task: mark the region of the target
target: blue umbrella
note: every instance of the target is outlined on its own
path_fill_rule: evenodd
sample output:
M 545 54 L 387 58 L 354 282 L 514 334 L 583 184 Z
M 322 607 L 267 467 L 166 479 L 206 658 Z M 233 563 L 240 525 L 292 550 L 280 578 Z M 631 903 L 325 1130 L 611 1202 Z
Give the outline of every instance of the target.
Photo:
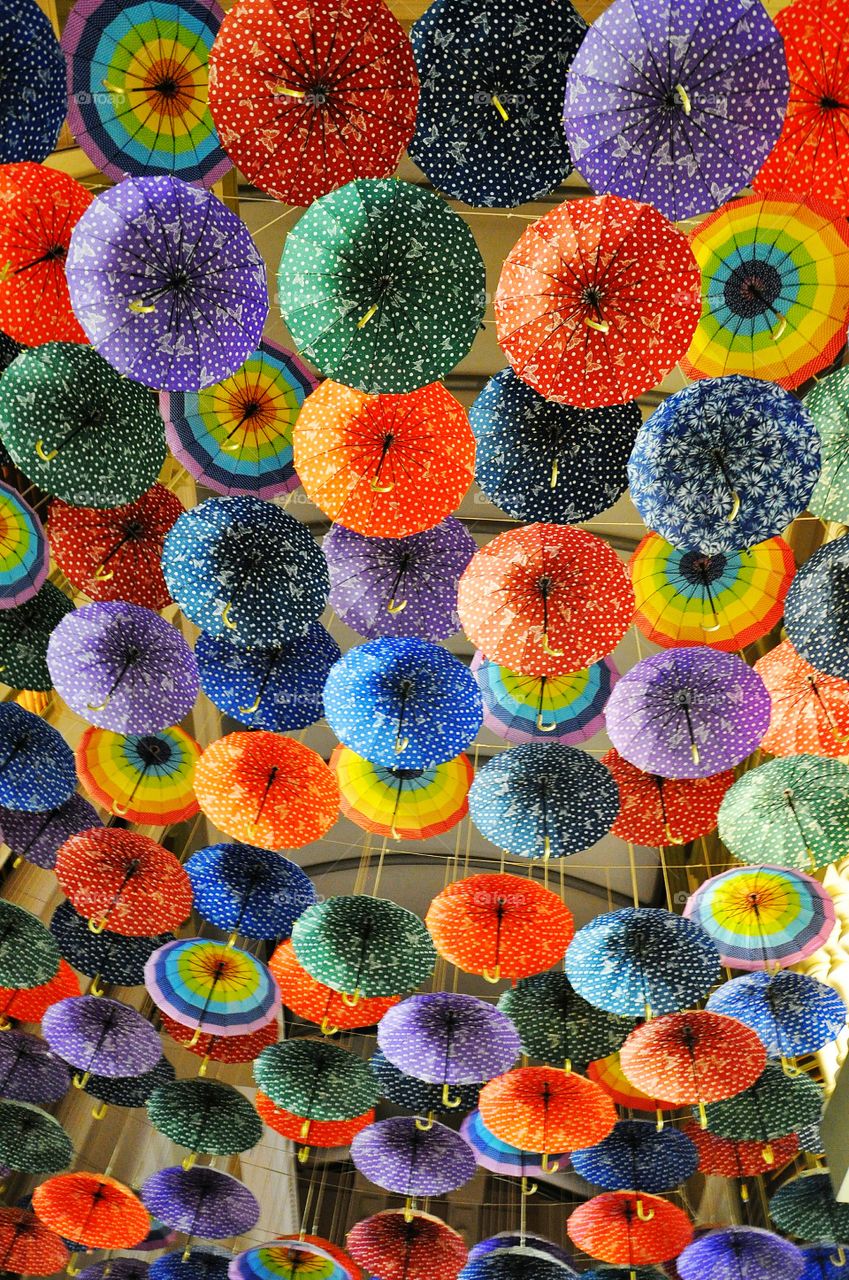
M 631 496 L 645 524 L 676 547 L 711 555 L 741 550 L 779 534 L 806 508 L 820 471 L 820 443 L 813 421 L 798 399 L 780 387 L 761 380 L 733 375 L 698 381 L 669 397 L 640 428 L 628 468 Z
M 555 1258 L 548 1252 L 521 1244 L 491 1251 L 468 1262 L 459 1272 L 457 1280 L 570 1280 L 578 1275 L 568 1264 Z
M 352 648 L 331 670 L 324 691 L 325 713 L 331 728 L 342 743 L 367 760 L 387 768 L 428 768 L 456 757 L 469 745 L 482 724 L 482 698 L 473 676 L 458 659 L 436 644 L 412 638 L 384 638 Z
M 705 996 L 721 974 L 720 958 L 715 944 L 699 926 L 666 910 L 650 908 L 628 908 L 597 916 L 577 932 L 567 952 L 565 964 L 566 973 L 575 991 L 591 1004 L 613 1013 L 633 1017 L 676 1012 L 690 1007 Z
M 838 1245 L 827 1243 L 807 1246 L 801 1250 L 804 1260 L 804 1269 L 798 1280 L 849 1280 L 849 1245 Z
M 451 1090 L 453 1097 L 450 1106 L 443 1101 L 443 1084 L 430 1084 L 406 1074 L 387 1060 L 382 1051 L 377 1049 L 370 1059 L 371 1068 L 378 1082 L 382 1095 L 397 1106 L 423 1116 L 433 1112 L 440 1114 L 451 1110 L 468 1111 L 476 1105 L 480 1086 L 476 1084 L 452 1085 Z M 453 1099 L 460 1097 L 460 1104 L 455 1108 Z
M 110 1257 L 82 1270 L 79 1274 L 78 1280 L 146 1280 L 149 1264 L 144 1260 L 128 1257 Z
M 819 671 L 840 678 L 849 678 L 849 542 L 842 537 L 821 547 L 807 560 L 794 577 L 786 596 L 784 621 L 787 637 L 796 651 Z
M 103 825 L 95 808 L 80 795 L 74 794 L 60 806 L 43 811 L 24 812 L 7 809 L 0 810 L 0 831 L 15 858 L 23 858 L 44 869 L 52 870 L 60 847 L 69 838 L 83 831 Z
M 227 1280 L 229 1264 L 233 1254 L 207 1246 L 203 1248 L 192 1248 L 190 1256 L 185 1259 L 182 1250 L 165 1254 L 150 1264 L 148 1280 Z
M 771 1232 L 751 1227 L 733 1226 L 705 1234 L 684 1249 L 677 1259 L 676 1266 L 681 1280 L 703 1280 L 708 1277 L 712 1280 L 798 1280 L 804 1264 L 799 1247 Z
M 469 421 L 476 440 L 475 479 L 486 496 L 510 516 L 525 522 L 572 523 L 589 519 L 612 506 L 628 486 L 627 464 L 643 418 L 637 401 L 603 408 L 579 408 L 546 399 L 508 367 L 491 378 L 470 407 Z
M 493 1135 L 484 1125 L 479 1110 L 475 1109 L 462 1121 L 460 1133 L 472 1148 L 479 1166 L 492 1172 L 506 1176 L 527 1177 L 541 1173 L 542 1154 L 528 1152 L 504 1142 Z M 569 1158 L 567 1153 L 550 1153 L 549 1160 L 560 1164 L 561 1169 Z
M 849 1238 L 849 1205 L 837 1201 L 828 1170 L 809 1170 L 792 1177 L 773 1194 L 769 1202 L 769 1214 L 775 1226 L 784 1233 L 794 1236 L 804 1242 L 832 1242 Z
M 0 805 L 16 810 L 43 812 L 67 802 L 75 791 L 77 780 L 73 753 L 59 732 L 39 717 L 13 702 L 0 704 Z
M 792 1058 L 815 1052 L 838 1036 L 846 1023 L 847 1010 L 838 993 L 831 987 L 806 974 L 786 970 L 773 974 L 761 971 L 747 974 L 723 984 L 711 996 L 707 1003 L 707 1009 L 736 1018 L 754 1030 L 766 1047 L 769 1057 Z
M 56 908 L 50 923 L 50 929 L 59 946 L 61 954 L 76 970 L 99 982 L 127 987 L 144 985 L 144 965 L 152 953 L 175 936 L 170 933 L 149 937 L 141 936 L 131 937 L 104 930 L 96 934 L 90 930 L 88 918 L 79 915 L 69 901 L 64 901 Z
M 195 908 L 202 917 L 218 928 L 251 938 L 268 939 L 288 938 L 295 921 L 306 908 L 317 902 L 317 894 L 309 877 L 295 864 L 277 853 L 238 842 L 216 844 L 194 853 L 185 865 L 192 887 Z
M 437 0 L 412 27 L 411 37 L 421 84 L 415 133 L 408 152 L 440 192 L 475 206 L 513 207 L 552 191 L 572 169 L 560 118 L 567 71 L 587 28 L 570 3 L 558 7 L 556 22 L 535 0 Z
M 58 1101 L 70 1089 L 71 1075 L 67 1065 L 39 1037 L 15 1030 L 7 1030 L 0 1038 L 0 1097 L 16 1101 L 45 1105 Z
M 323 687 L 331 667 L 341 656 L 341 649 L 322 625 L 314 621 L 302 635 L 272 649 L 241 648 L 223 636 L 215 637 L 200 633 L 195 651 L 203 693 L 222 711 L 246 726 L 277 732 L 289 732 L 304 728 L 323 717 Z
M 4 0 L 0 22 L 0 81 L 2 85 L 0 104 L 0 163 L 24 161 L 42 162 L 55 147 L 67 108 L 65 60 L 49 20 L 34 0 Z
M 84 1087 L 85 1092 L 99 1100 L 102 1105 L 95 1113 L 101 1119 L 107 1105 L 129 1108 L 137 1108 L 145 1106 L 150 1095 L 158 1088 L 176 1079 L 175 1069 L 164 1056 L 160 1060 L 150 1071 L 133 1076 L 121 1077 L 106 1077 L 95 1073 L 91 1074 Z
M 672 1190 L 691 1177 L 698 1167 L 699 1155 L 695 1145 L 685 1133 L 673 1127 L 666 1127 L 659 1132 L 654 1122 L 637 1120 L 619 1120 L 608 1136 L 595 1146 L 572 1153 L 572 1167 L 584 1180 L 607 1190 L 632 1190 L 655 1194 Z
M 504 1231 L 477 1243 L 470 1248 L 468 1256 L 470 1262 L 495 1250 L 523 1244 L 547 1254 L 567 1266 L 571 1266 L 571 1259 L 569 1254 L 557 1244 L 532 1232 L 524 1232 L 524 1240 L 519 1233 Z
M 248 496 L 211 498 L 181 515 L 166 536 L 162 558 L 163 573 L 170 593 L 187 617 L 206 633 L 215 636 L 228 636 L 233 642 L 248 647 L 273 648 L 301 636 L 323 610 L 329 593 L 329 576 L 324 556 L 307 528 L 273 503 Z
M 620 807 L 618 787 L 608 769 L 595 758 L 578 748 L 553 743 L 518 745 L 494 757 L 479 770 L 469 791 L 469 809 L 472 821 L 485 838 L 512 855 L 531 859 L 568 856 L 591 846 L 608 833 Z

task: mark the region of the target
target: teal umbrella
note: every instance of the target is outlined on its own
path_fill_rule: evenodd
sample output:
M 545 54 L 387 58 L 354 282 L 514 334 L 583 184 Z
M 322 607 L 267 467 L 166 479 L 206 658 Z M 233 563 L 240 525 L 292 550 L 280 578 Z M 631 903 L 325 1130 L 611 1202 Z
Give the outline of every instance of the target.
M 60 1123 L 40 1107 L 20 1102 L 4 1100 L 0 1102 L 0 1162 L 13 1170 L 38 1174 L 54 1173 L 67 1169 L 73 1159 L 73 1147 L 70 1137 Z
M 425 925 L 417 916 L 388 899 L 372 898 L 366 895 L 339 895 L 309 907 L 295 922 L 292 932 L 293 950 L 300 965 L 314 978 L 335 990 L 344 993 L 346 1002 L 353 1008 L 362 996 L 389 996 L 415 989 L 432 973 L 437 954 Z
M 806 1242 L 849 1240 L 849 1204 L 838 1202 L 835 1197 L 829 1172 L 813 1170 L 797 1175 L 782 1185 L 769 1201 L 769 1213 L 773 1223 L 779 1230 Z
M 168 1082 L 155 1089 L 146 1102 L 148 1117 L 155 1128 L 176 1143 L 198 1153 L 213 1155 L 230 1155 L 249 1150 L 262 1139 L 262 1124 L 252 1104 L 238 1089 L 218 1081 L 196 1078 Z M 183 1164 L 187 1169 L 194 1161 L 190 1156 Z
M 708 1131 L 719 1137 L 740 1141 L 768 1142 L 798 1131 L 810 1125 L 818 1125 L 822 1114 L 823 1094 L 821 1087 L 806 1074 L 788 1075 L 778 1062 L 767 1062 L 765 1069 L 757 1081 L 746 1090 L 728 1099 L 705 1105 Z
M 283 1041 L 262 1050 L 254 1065 L 254 1077 L 260 1088 L 278 1105 L 299 1116 L 319 1121 L 343 1121 L 362 1115 L 375 1106 L 380 1096 L 379 1085 L 368 1063 L 349 1051 L 326 1041 L 306 1039 Z
M 804 402 L 820 437 L 821 451 L 821 472 L 808 503 L 809 512 L 824 520 L 849 523 L 849 367 L 840 368 L 819 381 L 805 398 Z
M 719 836 L 737 860 L 749 864 L 768 864 L 805 870 L 829 865 L 849 852 L 849 767 L 840 760 L 809 755 L 799 755 L 775 759 L 747 772 L 735 782 L 726 794 L 719 809 L 718 826 Z
M 0 899 L 0 986 L 18 990 L 45 984 L 56 975 L 59 966 L 60 956 L 58 945 L 50 932 L 35 915 L 18 906 Z
M 47 646 L 51 633 L 65 615 L 75 609 L 72 601 L 60 590 L 47 580 L 35 596 L 16 608 L 0 611 L 0 680 L 14 689 L 49 691 L 53 686 L 46 662 Z
M 617 1051 L 636 1024 L 635 1019 L 606 1012 L 591 1005 L 575 992 L 564 972 L 552 971 L 522 979 L 502 994 L 497 1007 L 509 1016 L 519 1033 L 524 1053 L 545 1063 L 560 1064 L 566 1062 L 581 1071 L 591 1061 L 606 1057 Z

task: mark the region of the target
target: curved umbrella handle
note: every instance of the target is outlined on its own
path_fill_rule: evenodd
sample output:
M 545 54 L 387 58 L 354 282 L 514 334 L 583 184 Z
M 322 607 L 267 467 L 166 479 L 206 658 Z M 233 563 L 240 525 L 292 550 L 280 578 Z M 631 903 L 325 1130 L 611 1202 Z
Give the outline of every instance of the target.
M 638 1219 L 643 1222 L 649 1222 L 653 1220 L 655 1216 L 655 1209 L 646 1209 L 645 1205 L 641 1198 L 637 1197 L 636 1204 L 636 1210 Z
M 99 704 L 95 704 L 87 703 L 87 709 L 97 712 L 104 710 L 109 705 L 112 695 L 111 693 Z
M 112 812 L 117 816 L 122 817 L 126 816 L 129 806 L 122 803 L 116 800 L 113 800 L 112 807 Z
M 40 438 L 35 441 L 35 452 L 41 461 L 48 463 L 52 461 L 58 455 L 59 449 L 46 450 L 43 439 Z
M 91 1071 L 86 1071 L 81 1074 L 78 1072 L 73 1075 L 73 1087 L 78 1090 L 83 1090 L 90 1079 L 91 1075 Z
M 585 316 L 584 322 L 586 326 L 603 334 L 607 334 L 609 332 L 610 326 L 609 322 L 605 320 L 598 321 L 593 319 L 589 316 Z
M 726 518 L 729 523 L 734 522 L 738 517 L 741 506 L 741 500 L 739 495 L 736 490 L 731 490 L 732 502 L 732 506 L 731 510 Z
M 91 1115 L 94 1120 L 99 1121 L 103 1120 L 107 1114 L 108 1108 L 107 1104 L 102 1101 L 91 1110 Z
M 846 1252 L 843 1245 L 839 1245 L 838 1248 L 837 1254 L 833 1256 L 829 1256 L 829 1260 L 835 1267 L 843 1267 L 846 1262 Z
M 105 564 L 101 564 L 95 572 L 94 577 L 95 581 L 104 582 L 111 580 L 114 576 L 114 570 L 106 568 Z
M 297 1159 L 300 1164 L 306 1163 L 309 1157 L 311 1149 L 309 1146 L 302 1146 L 298 1148 Z
M 409 738 L 405 737 L 397 737 L 394 746 L 394 750 L 395 754 L 401 754 L 409 745 Z
M 181 1166 L 185 1172 L 189 1172 L 194 1166 L 197 1159 L 197 1152 L 192 1152 L 181 1161 Z
M 521 1193 L 522 1197 L 530 1197 L 538 1192 L 538 1184 L 535 1182 L 531 1183 L 524 1175 L 521 1180 Z
M 362 994 L 358 986 L 353 993 L 342 992 L 341 997 L 343 1004 L 350 1008 L 356 1008 L 362 998 Z
M 198 1075 L 202 1077 L 206 1076 L 210 1059 L 210 1054 L 205 1054 L 202 1059 L 198 1071 Z
M 426 1132 L 432 1129 L 434 1124 L 434 1115 L 432 1111 L 429 1111 L 426 1120 L 419 1116 L 415 1117 L 415 1126 L 419 1131 Z
M 559 657 L 564 656 L 564 651 L 553 648 L 549 642 L 547 633 L 545 631 L 542 636 L 541 645 L 544 652 L 550 656 Z
M 401 613 L 407 606 L 408 602 L 406 599 L 396 603 L 394 596 L 387 605 L 387 612 L 394 616 Z
M 321 1021 L 320 1026 L 320 1030 L 322 1035 L 330 1037 L 339 1033 L 340 1028 L 334 1024 L 330 1023 L 329 1018 L 325 1016 Z
M 536 716 L 536 726 L 538 730 L 545 733 L 549 733 L 555 731 L 558 727 L 556 722 L 550 723 L 544 721 L 542 711 Z
M 203 1033 L 200 1024 L 195 1029 L 191 1038 L 188 1043 L 188 1047 L 195 1047 L 199 1042 Z
M 238 711 L 243 714 L 252 714 L 259 710 L 262 700 L 262 693 L 258 694 L 253 703 L 249 706 L 239 706 Z
M 99 935 L 103 933 L 106 929 L 107 921 L 105 917 L 98 919 L 88 919 L 88 929 L 92 934 Z
M 88 994 L 97 997 L 101 997 L 105 995 L 105 989 L 100 980 L 100 974 L 96 974 L 93 978 L 89 987 Z
M 774 1151 L 770 1142 L 763 1145 L 761 1152 L 762 1158 L 766 1166 L 773 1166 L 775 1161 Z
M 500 981 L 501 977 L 501 968 L 500 964 L 496 964 L 493 969 L 483 969 L 481 975 L 486 982 L 490 984 L 494 984 Z
M 237 625 L 231 618 L 232 601 L 229 601 L 224 607 L 222 611 L 222 622 L 225 627 L 230 630 L 237 630 Z
M 442 1087 L 442 1104 L 449 1109 L 456 1109 L 460 1107 L 463 1101 L 461 1096 L 451 1097 L 449 1083 L 445 1082 Z
M 556 455 L 553 459 L 550 476 L 550 489 L 554 490 L 557 486 L 559 474 L 559 461 Z
M 689 95 L 682 84 L 675 84 L 675 91 L 679 98 L 685 115 L 689 116 L 692 110 L 691 101 Z
M 540 1162 L 540 1166 L 543 1172 L 549 1174 L 553 1174 L 558 1172 L 560 1168 L 560 1162 L 556 1161 L 552 1162 L 548 1152 L 544 1152 Z

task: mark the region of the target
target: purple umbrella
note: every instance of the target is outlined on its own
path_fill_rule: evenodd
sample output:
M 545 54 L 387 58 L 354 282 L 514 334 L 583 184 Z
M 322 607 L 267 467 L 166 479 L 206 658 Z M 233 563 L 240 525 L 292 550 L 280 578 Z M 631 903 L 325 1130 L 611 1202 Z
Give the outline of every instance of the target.
M 149 1263 L 135 1258 L 118 1256 L 107 1258 L 92 1265 L 79 1272 L 77 1280 L 145 1280 L 148 1273 Z M 134 1247 L 138 1249 L 143 1248 L 143 1243 Z
M 378 1025 L 377 1042 L 388 1061 L 406 1074 L 429 1083 L 443 1085 L 443 1100 L 447 1106 L 457 1105 L 449 1099 L 449 1084 L 481 1083 L 509 1070 L 521 1052 L 520 1037 L 509 1017 L 494 1006 L 474 996 L 447 992 L 413 995 L 386 1012 Z
M 70 1073 L 65 1063 L 53 1053 L 47 1044 L 37 1036 L 10 1029 L 0 1037 L 0 1098 L 43 1106 L 58 1101 L 70 1087 Z
M 197 391 L 233 374 L 258 347 L 268 310 L 265 266 L 243 221 L 214 195 L 168 175 L 128 178 L 96 198 L 74 228 L 65 265 L 72 307 L 90 342 L 113 367 L 137 381 L 164 391 Z
M 458 1133 L 435 1121 L 429 1130 L 420 1130 L 414 1117 L 394 1117 L 371 1124 L 355 1136 L 351 1145 L 351 1159 L 360 1173 L 376 1185 L 409 1198 L 424 1196 L 444 1195 L 461 1187 L 473 1177 L 477 1167 L 473 1150 Z
M 706 1276 L 713 1280 L 799 1280 L 805 1265 L 804 1255 L 797 1246 L 771 1232 L 758 1228 L 732 1226 L 705 1234 L 682 1251 L 675 1264 L 682 1280 L 703 1280 Z
M 606 725 L 611 742 L 627 761 L 646 772 L 673 779 L 711 776 L 736 765 L 757 747 L 770 722 L 771 700 L 760 676 L 736 655 L 705 648 L 671 649 L 640 661 L 619 680 L 606 704 Z
M 44 869 L 53 870 L 60 846 L 68 839 L 86 830 L 103 825 L 95 808 L 80 795 L 74 794 L 69 800 L 56 808 L 41 812 L 26 812 L 0 808 L 0 831 L 3 839 L 16 859 L 24 859 Z
M 240 1235 L 254 1227 L 260 1217 L 260 1206 L 251 1191 L 236 1178 L 208 1167 L 196 1166 L 187 1171 L 180 1165 L 157 1171 L 142 1186 L 141 1197 L 148 1211 L 165 1224 L 189 1236 L 213 1239 Z
M 478 545 L 459 519 L 448 517 L 433 528 L 402 538 L 369 538 L 339 525 L 333 526 L 322 543 L 331 576 L 330 603 L 342 621 L 369 640 L 382 636 L 413 636 L 436 642 L 447 638 L 460 630 L 460 622 L 456 612 L 457 584 Z
M 179 632 L 166 620 L 145 607 L 119 602 L 96 602 L 77 609 L 63 619 L 50 636 L 47 654 L 48 669 L 57 691 L 71 709 L 86 720 L 102 728 L 125 734 L 155 733 L 178 723 L 191 709 L 199 691 L 199 679 L 194 654 Z
M 159 1035 L 147 1020 L 133 1008 L 113 999 L 86 995 L 66 998 L 54 1004 L 45 1012 L 42 1022 L 43 1035 L 51 1049 L 82 1073 L 74 1076 L 74 1087 L 83 1088 L 92 1073 L 112 1078 L 137 1076 L 149 1071 L 160 1061 L 162 1050 Z

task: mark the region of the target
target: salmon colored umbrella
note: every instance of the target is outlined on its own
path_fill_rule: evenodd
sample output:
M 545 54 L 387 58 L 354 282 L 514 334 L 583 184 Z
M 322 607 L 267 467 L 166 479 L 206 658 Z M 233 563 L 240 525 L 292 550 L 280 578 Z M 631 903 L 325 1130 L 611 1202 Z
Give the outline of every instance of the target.
M 763 750 L 777 756 L 807 754 L 834 757 L 846 757 L 849 740 L 849 681 L 817 670 L 793 648 L 789 640 L 784 640 L 755 663 L 755 669 L 762 678 L 772 701 L 769 728 L 760 742 Z
M 195 767 L 194 789 L 202 811 L 223 832 L 234 839 L 272 849 L 301 847 L 321 838 L 335 822 L 339 806 L 339 787 L 330 769 L 315 752 L 293 739 L 268 731 L 231 733 L 206 747 Z
M 578 1248 L 604 1262 L 634 1268 L 653 1265 L 675 1258 L 693 1239 L 692 1223 L 684 1211 L 661 1197 L 628 1191 L 616 1191 L 593 1197 L 573 1211 L 567 1222 L 567 1234 Z
M 305 399 L 293 432 L 295 467 L 306 493 L 333 521 L 365 536 L 404 537 L 433 527 L 458 507 L 474 478 L 475 445 L 466 411 L 438 381 L 405 394 L 370 395 L 328 379 Z
M 489 982 L 526 977 L 549 969 L 562 958 L 574 934 L 572 914 L 557 894 L 531 879 L 503 873 L 484 873 L 451 883 L 431 901 L 425 920 L 438 954 L 465 972 L 482 975 Z
M 20 1275 L 47 1276 L 61 1270 L 69 1260 L 69 1250 L 61 1237 L 46 1226 L 32 1213 L 18 1207 L 1 1207 L 0 1212 L 0 1266 L 3 1271 Z
M 160 1013 L 162 1028 L 177 1043 L 203 1059 L 198 1074 L 205 1075 L 210 1060 L 229 1064 L 253 1061 L 264 1048 L 276 1043 L 279 1033 L 277 1018 L 273 1017 L 263 1026 L 253 1032 L 232 1036 L 219 1036 L 203 1033 L 198 1037 L 195 1028 L 180 1023 L 164 1013 Z
M 118 1249 L 132 1249 L 145 1239 L 150 1229 L 149 1215 L 138 1197 L 124 1184 L 106 1175 L 81 1172 L 75 1172 L 52 1177 L 36 1187 L 32 1195 L 33 1209 L 42 1222 L 66 1239 L 91 1248 Z
M 478 1104 L 482 1123 L 493 1136 L 523 1151 L 546 1153 L 594 1146 L 609 1134 L 617 1120 L 616 1110 L 610 1098 L 596 1085 L 578 1074 L 547 1066 L 517 1068 L 491 1080 L 480 1092 Z M 556 1172 L 555 1168 L 547 1169 L 547 1161 L 542 1161 L 543 1172 Z
M 780 1170 L 797 1156 L 799 1150 L 799 1140 L 795 1132 L 769 1142 L 755 1141 L 737 1141 L 719 1136 L 701 1128 L 693 1119 L 685 1121 L 681 1127 L 695 1145 L 699 1155 L 699 1170 L 704 1174 L 736 1179 L 748 1177 L 767 1176 Z M 740 1188 L 744 1199 L 748 1198 L 745 1188 Z
M 257 1090 L 255 1101 L 257 1111 L 264 1123 L 276 1132 L 294 1142 L 305 1144 L 298 1153 L 303 1162 L 306 1157 L 301 1154 L 310 1147 L 327 1148 L 347 1146 L 355 1136 L 375 1120 L 375 1113 L 373 1109 L 351 1119 L 339 1121 L 323 1121 L 311 1120 L 291 1112 L 280 1106 L 261 1090 Z
M 340 787 L 342 814 L 363 829 L 380 835 L 407 840 L 427 839 L 443 834 L 457 824 L 468 812 L 468 791 L 474 775 L 471 763 L 466 755 L 461 754 L 453 759 L 426 769 L 393 769 L 373 764 L 342 744 L 333 750 L 330 763 Z
M 612 747 L 600 760 L 611 772 L 619 788 L 620 812 L 611 828 L 613 834 L 634 844 L 659 847 L 669 844 L 683 844 L 713 831 L 716 827 L 719 808 L 723 796 L 735 780 L 731 770 L 704 778 L 684 779 L 668 779 L 639 769 L 624 758 Z
M 462 1236 L 437 1217 L 421 1211 L 406 1215 L 403 1210 L 392 1209 L 382 1211 L 356 1223 L 346 1235 L 346 1245 L 355 1261 L 382 1280 L 454 1280 L 467 1259 L 468 1251 Z
M 10 1018 L 21 1022 L 33 1023 L 40 1022 L 48 1008 L 55 1003 L 80 994 L 79 980 L 67 961 L 60 959 L 56 975 L 47 982 L 34 987 L 21 989 L 0 988 L 0 1029 L 8 1027 Z
M 283 1004 L 300 1018 L 320 1024 L 323 1033 L 329 1034 L 337 1030 L 367 1027 L 379 1022 L 385 1012 L 400 1000 L 400 996 L 378 997 L 361 997 L 353 1006 L 344 1000 L 343 995 L 312 977 L 299 963 L 290 940 L 286 940 L 276 948 L 269 961 L 269 969 L 277 982 Z
M 594 534 L 567 525 L 535 524 L 503 532 L 476 553 L 459 581 L 457 610 L 468 638 L 492 661 L 530 676 L 558 676 L 577 671 L 611 653 L 628 629 L 634 613 L 634 596 L 625 567 L 608 544 Z
M 93 828 L 69 839 L 58 851 L 55 870 L 60 886 L 78 912 L 88 918 L 93 933 L 106 929 L 129 936 L 150 936 L 174 929 L 185 921 L 192 908 L 192 892 L 188 876 L 174 855 L 146 836 L 119 828 Z
M 83 733 L 75 752 L 77 773 L 86 791 L 99 805 L 132 823 L 162 826 L 179 823 L 198 814 L 198 804 L 193 791 L 194 766 L 201 753 L 200 745 L 179 726 L 146 735 L 126 735 L 91 726 Z

